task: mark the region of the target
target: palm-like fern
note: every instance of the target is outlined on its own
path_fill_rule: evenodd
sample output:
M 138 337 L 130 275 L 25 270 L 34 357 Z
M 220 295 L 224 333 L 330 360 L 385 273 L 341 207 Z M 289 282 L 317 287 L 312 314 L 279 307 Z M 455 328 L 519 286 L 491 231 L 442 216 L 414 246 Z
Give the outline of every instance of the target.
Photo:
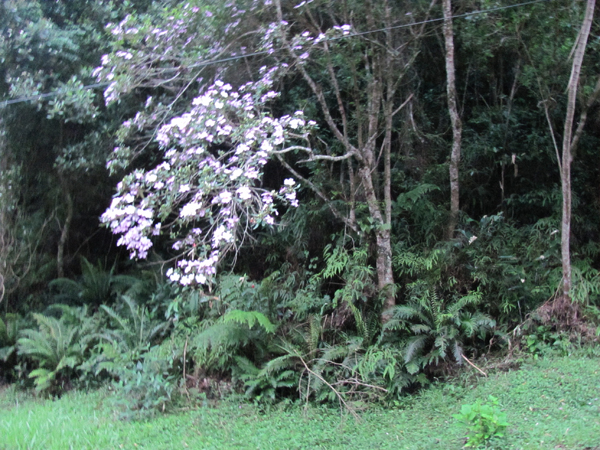
M 251 343 L 254 345 L 255 352 L 259 354 L 266 352 L 264 348 L 268 341 L 267 336 L 273 334 L 276 328 L 264 314 L 254 311 L 248 311 L 232 310 L 214 321 L 205 321 L 206 328 L 193 339 L 196 363 L 205 370 L 221 370 L 231 367 L 234 358 L 241 348 Z
M 126 363 L 138 361 L 144 352 L 149 350 L 167 330 L 170 326 L 171 322 L 152 320 L 146 307 L 140 306 L 130 296 L 123 295 L 117 309 L 104 305 L 100 305 L 110 324 L 103 332 L 94 334 L 94 338 L 100 342 L 98 346 L 100 352 L 93 358 L 87 361 L 84 366 L 85 370 L 98 374 L 103 370 L 114 375 L 118 372 L 119 366 Z
M 52 391 L 57 389 L 62 378 L 68 371 L 76 369 L 83 361 L 85 352 L 89 345 L 94 326 L 93 318 L 87 317 L 87 308 L 73 309 L 63 307 L 63 313 L 60 319 L 50 316 L 34 313 L 33 317 L 38 325 L 38 329 L 26 329 L 21 331 L 21 337 L 18 341 L 18 353 L 28 357 L 39 363 L 39 367 L 30 373 L 29 377 L 34 379 L 38 391 Z
M 235 357 L 238 369 L 241 373 L 239 377 L 244 383 L 247 389 L 245 395 L 254 397 L 259 400 L 266 399 L 272 401 L 276 400 L 278 393 L 281 389 L 287 389 L 292 388 L 298 385 L 298 378 L 300 373 L 298 369 L 299 363 L 297 358 L 293 353 L 288 353 L 272 359 L 259 369 L 250 360 L 244 357 Z
M 483 336 L 495 326 L 495 321 L 488 316 L 480 312 L 472 312 L 481 301 L 481 291 L 474 291 L 455 300 L 447 302 L 439 298 L 434 288 L 422 282 L 416 282 L 409 286 L 410 294 L 409 303 L 395 307 L 392 319 L 384 327 L 384 331 L 394 331 L 411 335 L 403 341 L 405 366 L 410 373 L 415 373 L 428 366 L 437 364 L 452 355 L 457 363 L 461 364 L 465 340 Z
M 65 278 L 59 278 L 52 281 L 49 286 L 59 292 L 55 296 L 56 301 L 62 303 L 76 303 L 88 305 L 98 305 L 111 301 L 116 293 L 122 292 L 134 285 L 138 280 L 134 277 L 126 275 L 114 275 L 116 265 L 113 265 L 109 271 L 105 270 L 99 261 L 96 266 L 83 257 L 81 258 L 81 267 L 82 275 L 78 281 Z

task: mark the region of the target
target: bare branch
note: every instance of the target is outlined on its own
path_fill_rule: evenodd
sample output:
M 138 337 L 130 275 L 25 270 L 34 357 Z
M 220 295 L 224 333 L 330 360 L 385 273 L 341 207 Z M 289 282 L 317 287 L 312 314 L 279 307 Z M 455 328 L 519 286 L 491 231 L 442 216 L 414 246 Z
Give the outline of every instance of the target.
M 298 357 L 305 368 L 305 370 L 320 380 L 330 388 L 334 392 L 341 404 L 343 404 L 347 411 L 351 413 L 356 420 L 360 420 L 360 418 L 354 409 L 350 407 L 350 405 L 345 401 L 343 397 L 338 390 L 337 390 L 328 382 L 321 376 L 317 373 L 310 369 L 306 362 L 299 353 L 295 351 L 297 357 Z
M 355 153 L 351 152 L 350 152 L 340 156 L 320 155 L 313 155 L 308 159 L 299 161 L 299 163 L 303 163 L 315 161 L 319 160 L 334 161 L 344 161 L 349 159 L 353 157 Z
M 550 133 L 555 151 L 556 156 L 559 169 L 560 172 L 562 172 L 562 166 L 560 154 L 555 135 L 547 104 L 548 100 L 543 100 L 545 101 L 539 102 L 542 104 L 550 131 Z
M 581 136 L 587 120 L 587 115 L 590 107 L 595 103 L 598 98 L 600 94 L 600 77 L 599 77 L 593 92 L 590 96 L 584 108 L 581 113 L 580 118 L 576 132 L 571 143 L 571 151 L 574 153 Z
M 318 197 L 322 199 L 329 208 L 332 213 L 337 219 L 341 221 L 353 231 L 353 232 L 358 233 L 358 230 L 353 222 L 339 212 L 335 207 L 332 202 L 330 198 L 321 191 L 316 185 L 306 178 L 300 174 L 288 163 L 280 155 L 276 155 L 278 159 L 285 168 L 304 184 L 310 188 Z
M 414 93 L 411 93 L 407 99 L 395 110 L 391 113 L 392 117 L 396 115 L 399 112 L 410 102 L 414 95 Z

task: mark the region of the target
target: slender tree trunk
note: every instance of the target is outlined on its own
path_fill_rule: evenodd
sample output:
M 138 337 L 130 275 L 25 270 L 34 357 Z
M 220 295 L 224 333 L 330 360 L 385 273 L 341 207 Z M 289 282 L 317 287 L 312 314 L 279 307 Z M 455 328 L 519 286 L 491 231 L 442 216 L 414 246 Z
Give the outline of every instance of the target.
M 588 0 L 582 26 L 578 38 L 573 58 L 572 69 L 568 87 L 568 98 L 567 109 L 564 127 L 561 164 L 562 210 L 561 239 L 561 249 L 563 280 L 563 297 L 571 300 L 572 278 L 572 272 L 570 254 L 571 210 L 571 164 L 573 159 L 572 152 L 573 148 L 572 133 L 576 103 L 577 91 L 583 59 L 592 23 L 595 5 L 595 0 Z
M 71 194 L 65 186 L 67 206 L 67 215 L 63 226 L 61 232 L 61 234 L 58 245 L 57 258 L 57 267 L 58 277 L 62 279 L 65 275 L 64 270 L 64 252 L 68 238 L 70 230 L 70 226 L 72 221 L 73 215 L 73 200 Z
M 449 169 L 450 185 L 451 194 L 450 215 L 447 231 L 447 238 L 452 239 L 458 220 L 460 207 L 459 200 L 459 167 L 461 151 L 462 123 L 458 112 L 455 73 L 453 32 L 451 0 L 443 0 L 444 24 L 443 28 L 445 44 L 445 59 L 447 78 L 447 86 L 448 108 L 452 124 L 453 138 Z
M 385 131 L 383 147 L 384 161 L 384 208 L 383 227 L 377 232 L 377 261 L 379 290 L 384 294 L 385 300 L 381 319 L 385 324 L 390 318 L 390 310 L 395 304 L 394 280 L 392 262 L 391 222 L 392 218 L 392 203 L 391 186 L 392 182 L 391 171 L 391 158 L 394 98 L 395 94 L 394 81 L 394 74 L 389 53 L 386 52 L 384 66 L 386 89 L 384 102 L 385 126 Z M 389 2 L 385 1 L 385 24 L 388 29 L 386 33 L 386 43 L 388 50 L 393 48 L 391 29 L 392 19 L 392 14 Z
M 0 198 L 0 304 L 4 298 L 6 291 L 5 281 L 8 264 L 7 260 L 10 249 L 8 242 L 7 204 L 2 203 L 7 201 L 6 198 Z M 8 167 L 7 157 L 6 156 L 6 139 L 2 115 L 0 115 L 0 173 L 6 171 Z
M 360 174 L 366 198 L 370 213 L 373 218 L 376 225 L 375 234 L 377 251 L 376 262 L 376 266 L 378 289 L 384 298 L 382 321 L 387 322 L 388 318 L 389 309 L 395 305 L 395 299 L 393 290 L 394 280 L 392 266 L 392 256 L 391 233 L 390 226 L 384 222 L 371 175 L 371 170 L 365 166 L 360 169 Z

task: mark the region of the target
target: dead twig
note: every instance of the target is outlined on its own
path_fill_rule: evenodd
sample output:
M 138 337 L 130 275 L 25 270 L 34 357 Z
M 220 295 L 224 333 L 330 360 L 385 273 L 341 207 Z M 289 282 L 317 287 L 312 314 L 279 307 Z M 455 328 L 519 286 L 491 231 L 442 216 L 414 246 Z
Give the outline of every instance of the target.
M 488 376 L 487 373 L 486 373 L 469 360 L 464 354 L 461 354 L 462 357 L 466 362 L 477 370 L 486 377 Z
M 309 368 L 309 366 L 298 352 L 295 352 L 297 356 L 305 368 L 305 370 L 319 379 L 325 384 L 334 392 L 337 397 L 339 401 L 356 420 L 360 420 L 360 418 L 354 409 L 345 401 L 343 397 L 338 390 L 337 390 L 328 382 L 321 376 Z

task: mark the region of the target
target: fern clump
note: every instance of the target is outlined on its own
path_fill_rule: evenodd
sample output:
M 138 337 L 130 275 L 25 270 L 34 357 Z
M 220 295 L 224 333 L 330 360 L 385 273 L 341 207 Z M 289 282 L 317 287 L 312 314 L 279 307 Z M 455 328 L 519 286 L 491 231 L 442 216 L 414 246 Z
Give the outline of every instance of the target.
M 73 378 L 84 360 L 91 343 L 91 339 L 95 333 L 97 324 L 94 318 L 87 315 L 87 308 L 72 308 L 62 305 L 55 305 L 53 309 L 57 309 L 62 313 L 60 318 L 34 313 L 33 317 L 38 325 L 37 329 L 23 329 L 17 345 L 19 355 L 32 359 L 38 364 L 38 368 L 29 373 L 29 377 L 34 379 L 36 390 L 54 394 L 60 392 L 68 381 Z
M 466 345 L 468 340 L 482 339 L 496 327 L 494 320 L 476 309 L 481 302 L 482 294 L 478 289 L 465 295 L 455 297 L 448 301 L 439 297 L 435 289 L 422 282 L 415 282 L 409 286 L 409 299 L 407 304 L 395 306 L 392 318 L 384 327 L 384 332 L 388 334 L 396 334 L 400 339 L 407 371 L 414 375 L 421 370 L 438 365 L 452 356 L 457 364 L 461 364 Z
M 252 311 L 232 310 L 214 321 L 206 321 L 204 329 L 192 339 L 192 347 L 195 354 L 195 363 L 206 371 L 224 371 L 234 366 L 235 356 L 245 347 L 252 344 L 256 353 L 267 353 L 266 348 L 270 336 L 275 332 L 276 328 L 263 313 Z
M 125 291 L 133 286 L 138 282 L 137 278 L 126 275 L 115 275 L 116 264 L 112 266 L 109 270 L 105 270 L 100 261 L 95 265 L 93 264 L 84 257 L 81 257 L 81 269 L 82 275 L 78 281 L 66 278 L 59 278 L 54 280 L 49 283 L 49 287 L 54 291 L 54 301 L 58 303 L 82 305 L 90 305 L 97 306 L 107 303 L 112 303 L 117 294 Z
M 24 326 L 24 322 L 21 316 L 9 313 L 3 318 L 0 317 L 0 378 L 10 379 L 12 378 L 17 358 L 17 344 L 21 328 Z

